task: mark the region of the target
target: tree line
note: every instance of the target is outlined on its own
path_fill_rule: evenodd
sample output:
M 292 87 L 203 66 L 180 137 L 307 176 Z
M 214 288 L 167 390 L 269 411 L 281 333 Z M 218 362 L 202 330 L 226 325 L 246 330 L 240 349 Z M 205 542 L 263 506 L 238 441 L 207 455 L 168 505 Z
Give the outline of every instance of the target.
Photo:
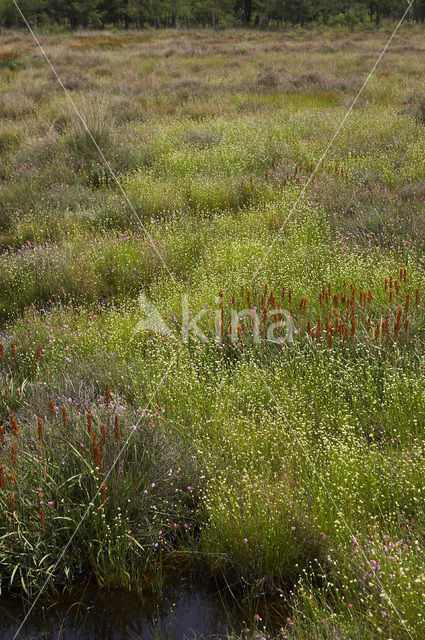
M 398 20 L 409 5 L 406 0 L 135 0 L 18 0 L 19 6 L 30 23 L 35 26 L 54 25 L 69 29 L 84 28 L 104 28 L 112 26 L 118 28 L 170 27 L 174 28 L 198 26 L 221 28 L 228 26 L 258 27 L 307 26 L 312 24 L 339 25 L 354 27 L 373 23 L 379 27 L 383 19 Z M 0 0 L 0 27 L 22 27 L 22 21 L 12 0 Z M 407 20 L 424 22 L 425 18 L 425 0 L 415 0 L 408 13 Z

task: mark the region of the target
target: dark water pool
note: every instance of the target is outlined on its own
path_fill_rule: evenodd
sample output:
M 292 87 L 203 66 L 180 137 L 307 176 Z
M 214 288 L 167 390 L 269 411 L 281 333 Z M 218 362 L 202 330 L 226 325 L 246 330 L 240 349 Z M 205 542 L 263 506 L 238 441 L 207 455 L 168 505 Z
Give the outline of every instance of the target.
M 35 609 L 19 634 L 16 640 L 128 640 L 161 638 L 171 640 L 202 638 L 213 640 L 228 633 L 241 630 L 241 616 L 237 606 L 222 601 L 218 588 L 212 586 L 202 587 L 185 578 L 177 579 L 164 587 L 160 600 L 151 596 L 141 599 L 132 594 L 115 591 L 102 591 L 91 589 L 74 593 L 72 597 L 63 597 L 53 604 L 37 603 Z M 24 606 L 20 601 L 9 598 L 0 598 L 0 640 L 13 640 L 25 616 Z M 83 603 L 71 607 L 77 600 Z

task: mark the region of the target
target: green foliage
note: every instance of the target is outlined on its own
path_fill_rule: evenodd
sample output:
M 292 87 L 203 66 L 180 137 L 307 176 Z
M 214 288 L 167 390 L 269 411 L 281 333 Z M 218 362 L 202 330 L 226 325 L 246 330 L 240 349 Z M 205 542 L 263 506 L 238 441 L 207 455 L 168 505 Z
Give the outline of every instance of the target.
M 0 71 L 6 69 L 13 71 L 22 68 L 23 66 L 22 58 L 19 54 L 12 51 L 7 51 L 0 53 Z
M 4 517 L 0 526 L 1 592 L 23 589 L 29 597 L 40 588 L 48 575 L 54 576 L 51 587 L 79 579 L 82 575 L 93 574 L 101 587 L 116 586 L 139 589 L 148 563 L 154 564 L 160 553 L 170 552 L 180 535 L 188 538 L 190 534 L 184 527 L 191 518 L 190 511 L 193 500 L 187 489 L 191 479 L 192 460 L 184 453 L 179 436 L 163 435 L 161 412 L 128 411 L 124 400 L 113 394 L 105 407 L 105 398 L 58 397 L 49 404 L 44 392 L 32 387 L 26 398 L 41 416 L 29 415 L 20 407 L 17 427 L 3 434 L 0 473 L 1 494 L 0 501 Z M 7 402 L 9 412 L 17 408 L 9 394 Z M 77 406 L 84 399 L 86 408 Z
M 321 163 L 316 166 L 370 67 L 370 51 L 379 50 L 385 35 L 373 30 L 348 35 L 346 22 L 331 31 L 317 3 L 244 2 L 237 3 L 237 19 L 262 26 L 268 16 L 288 21 L 296 10 L 321 20 L 320 30 L 305 32 L 298 12 L 296 31 L 281 31 L 179 31 L 101 34 L 45 34 L 46 47 L 55 51 L 57 68 L 134 207 L 135 214 L 97 155 L 95 145 L 38 59 L 21 46 L 23 67 L 2 74 L 7 90 L 1 95 L 0 166 L 0 308 L 5 354 L 0 346 L 0 573 L 3 589 L 35 594 L 48 576 L 56 586 L 73 584 L 91 573 L 101 586 L 140 589 L 165 567 L 195 566 L 254 605 L 272 595 L 273 629 L 261 629 L 261 637 L 323 638 L 423 638 L 424 546 L 425 315 L 424 212 L 425 130 L 413 96 L 423 95 L 423 32 L 410 27 L 398 32 L 390 65 L 385 57 Z M 194 20 L 184 3 L 130 4 L 118 19 L 112 2 L 102 20 L 135 23 L 143 7 L 146 23 L 169 24 Z M 265 329 L 284 309 L 293 320 L 293 341 L 272 342 Z M 184 303 L 210 341 L 180 340 Z M 208 24 L 214 11 L 220 28 L 236 10 L 202 3 L 192 6 Z M 231 312 L 262 308 L 260 339 Z M 140 293 L 153 303 L 169 332 L 154 332 Z M 332 16 L 352 9 L 361 21 L 362 4 L 342 7 L 335 1 Z M 113 462 L 128 437 L 130 443 L 106 479 Z M 74 533 L 70 547 L 53 572 L 63 547 Z M 93 414 L 92 435 L 85 414 Z M 119 415 L 119 439 L 115 431 L 115 414 Z M 106 380 L 112 391 L 108 406 Z
M 155 27 L 206 26 L 217 28 L 233 25 L 264 27 L 273 23 L 304 27 L 315 22 L 320 24 L 324 22 L 334 26 L 353 28 L 364 22 L 368 18 L 379 26 L 382 18 L 400 16 L 404 10 L 404 5 L 398 0 L 371 3 L 366 0 L 358 0 L 354 3 L 349 3 L 345 0 L 322 0 L 316 3 L 311 0 L 239 0 L 235 2 L 224 0 L 191 1 L 187 0 L 158 0 L 151 2 L 144 0 L 80 0 L 68 3 L 57 0 L 53 3 L 49 3 L 44 0 L 26 0 L 20 5 L 24 15 L 36 23 L 65 25 L 70 28 L 84 27 L 95 28 L 111 24 L 127 28 L 131 26 L 142 27 L 148 24 Z M 7 27 L 18 26 L 20 21 L 19 15 L 11 0 L 0 0 L 0 24 Z M 425 16 L 425 4 L 419 0 L 413 4 L 410 17 L 417 20 L 423 20 Z

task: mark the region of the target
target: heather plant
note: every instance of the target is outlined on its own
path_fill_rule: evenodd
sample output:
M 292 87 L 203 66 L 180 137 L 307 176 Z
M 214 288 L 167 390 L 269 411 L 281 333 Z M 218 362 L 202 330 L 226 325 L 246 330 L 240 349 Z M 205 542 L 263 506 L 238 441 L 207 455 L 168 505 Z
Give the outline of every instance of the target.
M 19 143 L 20 134 L 19 130 L 13 127 L 5 127 L 0 130 L 0 151 L 2 152 L 7 151 L 14 146 Z
M 410 115 L 420 123 L 425 125 L 425 97 L 421 94 L 416 94 L 408 97 L 404 105 L 404 112 Z

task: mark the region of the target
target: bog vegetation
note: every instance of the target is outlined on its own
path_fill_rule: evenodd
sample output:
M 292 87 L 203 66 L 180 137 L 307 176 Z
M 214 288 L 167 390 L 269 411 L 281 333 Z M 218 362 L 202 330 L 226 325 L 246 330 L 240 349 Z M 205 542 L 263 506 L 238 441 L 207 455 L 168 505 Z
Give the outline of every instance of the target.
M 101 586 L 143 590 L 169 567 L 197 567 L 229 586 L 253 615 L 260 598 L 273 598 L 273 618 L 260 633 L 266 638 L 424 638 L 425 591 L 425 393 L 425 153 L 424 32 L 417 27 L 407 27 L 397 35 L 323 162 L 315 165 L 390 34 L 340 31 L 265 33 L 223 31 L 47 35 L 42 38 L 48 55 L 128 197 L 127 201 L 29 36 L 7 33 L 0 39 L 0 314 L 3 332 L 0 348 L 0 584 L 2 592 L 18 591 L 31 600 L 50 575 L 49 589 L 77 584 L 90 575 Z M 185 303 L 209 341 L 177 339 Z M 152 302 L 168 330 L 160 333 L 142 328 L 146 315 L 139 294 Z M 269 340 L 268 326 L 281 320 L 292 325 L 292 340 Z

